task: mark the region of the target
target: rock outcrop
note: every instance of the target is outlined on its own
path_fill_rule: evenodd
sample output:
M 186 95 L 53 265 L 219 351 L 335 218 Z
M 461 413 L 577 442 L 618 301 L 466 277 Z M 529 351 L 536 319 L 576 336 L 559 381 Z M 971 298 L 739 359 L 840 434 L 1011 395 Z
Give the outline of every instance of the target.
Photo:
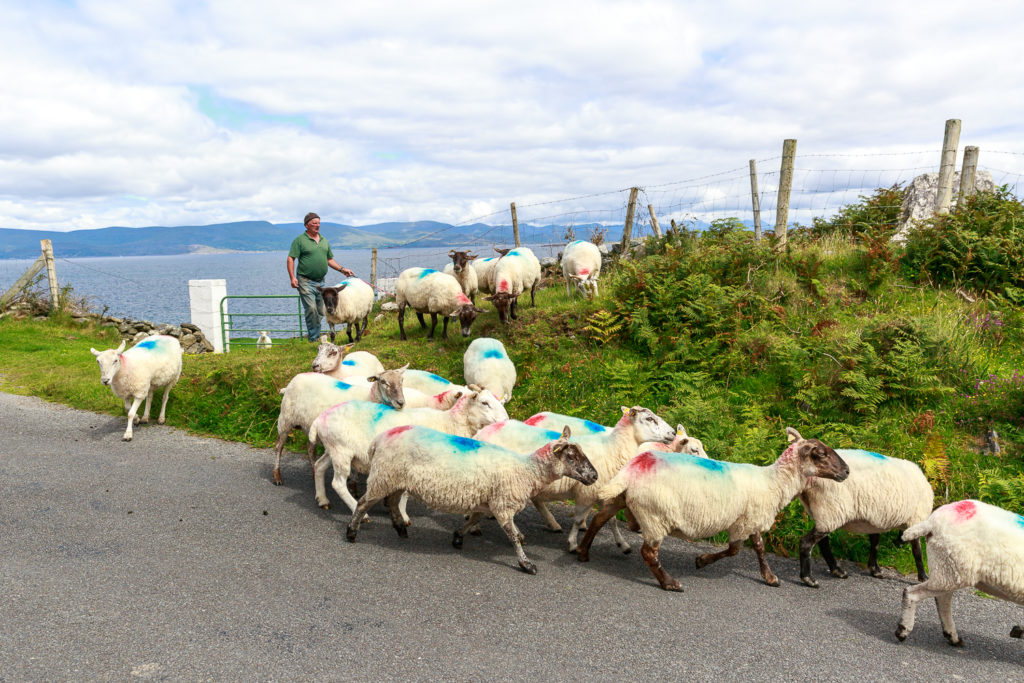
M 927 173 L 915 177 L 906 188 L 901 209 L 901 214 L 897 231 L 893 237 L 893 241 L 904 242 L 916 223 L 932 217 L 935 212 L 935 202 L 938 190 L 938 173 Z M 977 170 L 975 184 L 976 191 L 994 192 L 996 186 L 989 171 Z M 955 208 L 960 186 L 960 171 L 954 173 L 952 194 L 951 209 Z

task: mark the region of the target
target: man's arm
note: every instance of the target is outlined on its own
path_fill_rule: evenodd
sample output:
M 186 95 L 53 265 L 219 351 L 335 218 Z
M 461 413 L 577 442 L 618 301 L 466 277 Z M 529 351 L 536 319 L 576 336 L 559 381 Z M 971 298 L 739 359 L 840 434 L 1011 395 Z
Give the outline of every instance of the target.
M 354 271 L 344 267 L 337 263 L 338 262 L 332 258 L 328 260 L 328 265 L 343 274 L 347 277 L 352 277 L 355 275 Z
M 289 276 L 292 289 L 293 288 L 298 288 L 298 283 L 297 279 L 295 275 L 295 260 L 290 254 L 287 258 L 287 269 Z

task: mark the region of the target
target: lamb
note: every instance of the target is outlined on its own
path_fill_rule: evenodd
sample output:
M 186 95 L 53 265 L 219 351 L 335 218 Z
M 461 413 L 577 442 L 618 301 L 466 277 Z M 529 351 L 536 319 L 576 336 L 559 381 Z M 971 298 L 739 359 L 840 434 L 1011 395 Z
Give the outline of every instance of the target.
M 544 444 L 531 454 L 525 455 L 476 440 L 452 435 L 424 427 L 403 426 L 390 429 L 374 440 L 369 449 L 371 462 L 366 493 L 360 500 L 347 529 L 347 540 L 354 542 L 366 511 L 386 496 L 394 527 L 401 537 L 406 537 L 408 532 L 395 502 L 400 492 L 410 492 L 431 508 L 452 513 L 469 513 L 469 517 L 461 529 L 454 532 L 452 543 L 456 549 L 462 548 L 465 532 L 487 513 L 492 514 L 507 534 L 515 549 L 520 570 L 534 575 L 538 571 L 522 549 L 523 536 L 514 523 L 514 515 L 524 508 L 534 491 L 545 487 L 562 478 L 569 478 L 585 486 L 597 481 L 598 473 L 579 446 L 569 441 L 570 431 L 567 427 L 557 440 Z
M 379 360 L 371 353 L 364 351 L 348 352 L 354 344 L 338 346 L 328 341 L 322 341 L 319 345 L 317 354 L 312 363 L 312 370 L 340 379 L 353 375 L 372 376 L 382 373 L 385 369 Z
M 567 538 L 569 552 L 576 551 L 577 535 L 598 496 L 601 487 L 612 479 L 623 465 L 633 457 L 637 445 L 651 440 L 671 441 L 675 435 L 673 429 L 650 410 L 639 406 L 630 408 L 622 407 L 622 417 L 611 432 L 603 434 L 584 434 L 573 438 L 585 451 L 599 474 L 598 485 L 584 486 L 567 479 L 557 481 L 535 495 L 532 500 L 550 530 L 559 531 L 561 527 L 542 503 L 572 499 L 575 503 L 574 522 Z M 480 430 L 474 438 L 522 453 L 531 452 L 550 439 L 551 432 L 526 425 L 520 422 L 510 420 L 490 425 Z M 616 523 L 613 527 L 613 534 L 619 547 L 626 553 L 631 551 Z
M 391 427 L 406 425 L 428 426 L 453 434 L 468 437 L 486 425 L 509 418 L 502 405 L 490 391 L 482 390 L 463 395 L 447 411 L 424 408 L 397 410 L 380 404 L 361 401 L 348 401 L 324 410 L 310 425 L 309 436 L 311 442 L 318 440 L 324 445 L 325 453 L 314 464 L 314 480 L 317 504 L 326 509 L 329 505 L 324 482 L 327 467 L 333 466 L 332 486 L 352 511 L 356 508 L 356 501 L 345 486 L 345 482 L 353 465 L 358 471 L 367 472 L 370 464 L 368 450 L 374 438 Z
M 426 327 L 423 317 L 423 313 L 431 313 L 431 325 L 427 340 L 433 339 L 438 314 L 443 316 L 443 325 L 442 336 L 446 338 L 449 317 L 456 318 L 460 321 L 462 336 L 468 338 L 471 326 L 477 315 L 484 311 L 475 306 L 462 290 L 458 282 L 453 276 L 430 269 L 420 268 L 408 268 L 399 275 L 396 285 L 396 299 L 398 306 L 398 320 L 402 341 L 407 339 L 404 327 L 405 308 L 411 305 L 415 311 L 422 327 Z
M 592 421 L 558 413 L 545 411 L 536 414 L 524 420 L 525 424 L 551 430 L 561 430 L 564 426 L 568 426 L 576 433 L 600 433 L 611 431 L 612 428 Z
M 266 331 L 260 331 L 256 343 L 257 350 L 265 350 L 271 348 L 273 343 L 272 340 Z
M 493 294 L 485 298 L 495 304 L 501 323 L 508 323 L 510 318 L 517 319 L 518 297 L 529 289 L 531 296 L 531 305 L 535 306 L 535 293 L 541 278 L 541 270 L 539 262 L 531 249 L 524 247 L 518 247 L 514 249 L 495 249 L 502 255 L 490 273 L 490 288 Z
M 492 293 L 490 282 L 490 273 L 494 266 L 501 257 L 487 257 L 485 258 L 476 258 L 472 265 L 473 269 L 476 271 L 478 283 L 478 291 L 485 294 Z
M 589 561 L 589 549 L 598 530 L 621 509 L 628 508 L 643 536 L 642 556 L 662 588 L 671 591 L 681 591 L 681 585 L 665 571 L 657 558 L 661 543 L 667 534 L 690 540 L 710 537 L 724 530 L 730 532 L 727 550 L 697 556 L 696 567 L 700 568 L 738 552 L 744 540 L 751 537 L 763 580 L 772 587 L 780 584 L 766 561 L 761 533 L 770 529 L 780 511 L 807 486 L 809 477 L 824 477 L 843 482 L 849 474 L 849 467 L 835 451 L 816 439 L 804 439 L 794 428 L 787 428 L 789 444 L 774 464 L 765 467 L 698 458 L 683 454 L 647 452 L 635 457 L 597 494 L 604 504 L 589 526 L 578 550 L 578 560 Z
M 562 273 L 566 281 L 567 296 L 571 296 L 572 285 L 593 300 L 598 294 L 597 281 L 599 277 L 602 264 L 602 256 L 597 246 L 588 241 L 576 240 L 566 245 L 561 262 Z
M 472 341 L 463 356 L 465 381 L 469 384 L 475 384 L 490 390 L 505 404 L 511 396 L 517 378 L 516 367 L 509 358 L 504 346 L 498 339 L 483 337 Z
M 846 578 L 847 574 L 839 567 L 831 551 L 828 535 L 838 529 L 868 534 L 870 543 L 868 567 L 872 577 L 881 578 L 883 574 L 877 563 L 877 548 L 881 533 L 896 528 L 905 528 L 927 519 L 933 507 L 934 493 L 921 468 L 912 462 L 863 450 L 837 449 L 839 455 L 850 468 L 850 477 L 840 485 L 830 480 L 812 479 L 800 496 L 803 506 L 814 521 L 814 528 L 800 540 L 800 578 L 805 585 L 816 588 L 818 584 L 811 576 L 810 555 L 814 546 L 820 543 L 821 554 L 827 563 L 831 574 L 839 578 Z M 920 540 L 915 539 L 911 543 L 919 580 L 927 580 L 921 552 Z
M 280 392 L 282 396 L 281 406 L 277 423 L 278 437 L 275 444 L 275 465 L 273 471 L 273 481 L 275 485 L 282 485 L 280 462 L 285 442 L 293 428 L 300 428 L 308 434 L 311 424 L 322 411 L 340 402 L 353 399 L 363 399 L 375 401 L 399 409 L 403 407 L 405 400 L 402 385 L 403 368 L 395 370 L 386 371 L 374 377 L 371 386 L 360 386 L 319 373 L 313 372 L 297 374 Z M 316 441 L 311 438 L 307 446 L 307 458 L 312 464 Z
M 677 424 L 675 438 L 669 443 L 658 441 L 648 441 L 641 444 L 637 449 L 635 455 L 639 455 L 644 452 L 652 451 L 686 453 L 695 457 L 708 458 L 702 442 L 698 439 L 687 435 L 686 431 L 682 424 Z
M 317 287 L 323 297 L 326 319 L 329 325 L 331 343 L 335 340 L 335 324 L 345 323 L 348 342 L 353 343 L 352 330 L 354 324 L 356 332 L 355 342 L 360 340 L 368 324 L 368 316 L 372 309 L 374 301 L 373 289 L 367 282 L 355 277 L 349 277 L 335 287 Z
M 475 297 L 478 290 L 478 274 L 471 261 L 477 258 L 477 255 L 472 254 L 468 251 L 460 251 L 452 250 L 447 254 L 454 262 L 445 265 L 443 272 L 453 276 L 458 280 L 463 291 L 475 305 Z
M 895 636 L 903 642 L 913 629 L 918 601 L 930 597 L 935 598 L 945 638 L 951 645 L 962 646 L 964 641 L 958 634 L 951 613 L 953 591 L 966 587 L 974 587 L 999 598 L 1024 606 L 1024 517 L 995 506 L 975 500 L 964 500 L 939 507 L 924 521 L 910 527 L 901 535 L 904 542 L 928 538 L 928 555 L 931 577 L 922 583 L 906 587 L 903 592 L 901 618 Z M 1011 628 L 1011 637 L 1021 638 L 1022 630 L 1020 625 Z
M 131 441 L 133 437 L 133 425 L 138 421 L 137 414 L 140 405 L 145 399 L 145 406 L 141 422 L 148 423 L 154 389 L 164 388 L 162 402 L 157 423 L 165 424 L 165 412 L 170 390 L 179 381 L 182 365 L 182 349 L 177 338 L 165 335 L 154 335 L 144 339 L 125 352 L 126 341 L 122 340 L 118 348 L 99 351 L 94 348 L 89 349 L 99 364 L 102 384 L 110 386 L 115 396 L 122 399 L 128 415 L 128 424 L 121 440 Z

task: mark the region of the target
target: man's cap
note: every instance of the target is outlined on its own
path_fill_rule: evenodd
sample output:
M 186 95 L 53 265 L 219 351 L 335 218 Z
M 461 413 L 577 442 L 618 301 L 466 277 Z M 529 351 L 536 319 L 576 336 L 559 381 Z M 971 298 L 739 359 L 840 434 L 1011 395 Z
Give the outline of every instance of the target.
M 311 220 L 320 218 L 320 216 L 314 212 L 310 212 L 305 215 L 303 223 L 307 226 Z

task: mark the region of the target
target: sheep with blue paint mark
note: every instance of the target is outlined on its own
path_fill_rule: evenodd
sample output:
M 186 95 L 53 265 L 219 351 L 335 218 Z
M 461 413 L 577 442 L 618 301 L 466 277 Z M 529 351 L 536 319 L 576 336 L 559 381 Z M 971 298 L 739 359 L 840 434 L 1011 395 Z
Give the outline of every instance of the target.
M 829 534 L 838 529 L 870 535 L 868 567 L 872 577 L 881 578 L 883 573 L 877 563 L 877 548 L 881 533 L 894 529 L 903 529 L 926 519 L 932 511 L 935 494 L 920 467 L 913 462 L 859 449 L 835 449 L 849 467 L 850 476 L 842 483 L 816 478 L 810 480 L 800 497 L 805 509 L 814 522 L 814 528 L 800 540 L 800 579 L 805 584 L 816 589 L 819 585 L 811 575 L 811 550 L 818 545 L 832 575 L 842 579 L 848 577 L 834 558 L 829 542 Z M 920 581 L 927 580 L 919 540 L 910 542 Z
M 962 646 L 964 641 L 958 634 L 951 612 L 953 592 L 961 588 L 974 587 L 988 594 L 1024 606 L 1024 516 L 975 500 L 964 500 L 939 507 L 925 520 L 906 529 L 902 535 L 904 541 L 927 539 L 930 577 L 922 583 L 906 587 L 903 592 L 901 618 L 895 635 L 901 642 L 913 631 L 918 601 L 931 597 L 935 598 L 945 638 L 951 645 Z M 1011 637 L 1021 638 L 1023 630 L 1018 624 L 1010 632 Z
M 634 455 L 636 447 L 643 442 L 657 440 L 670 442 L 675 434 L 671 427 L 650 410 L 639 406 L 630 408 L 622 407 L 622 417 L 611 431 L 603 434 L 582 434 L 573 436 L 572 441 L 582 447 L 598 472 L 597 484 L 590 487 L 568 479 L 556 481 L 534 496 L 533 501 L 550 531 L 560 531 L 561 527 L 542 503 L 569 500 L 575 501 L 574 522 L 567 538 L 568 551 L 576 551 L 577 536 L 598 496 L 599 492 Z M 552 432 L 527 425 L 514 419 L 484 427 L 476 434 L 475 438 L 523 453 L 531 452 L 550 439 Z M 612 529 L 617 544 L 625 554 L 632 549 L 623 538 L 617 524 Z
M 490 274 L 496 264 L 500 258 L 500 257 L 487 257 L 483 258 L 477 257 L 472 263 L 472 268 L 476 271 L 478 284 L 478 292 L 485 294 L 492 293 L 490 282 Z
M 835 451 L 816 439 L 804 439 L 795 429 L 787 428 L 789 445 L 774 463 L 764 467 L 743 463 L 732 463 L 677 453 L 646 452 L 635 457 L 597 494 L 604 504 L 589 526 L 578 550 L 578 560 L 588 562 L 590 545 L 600 528 L 620 510 L 627 509 L 644 539 L 641 553 L 645 562 L 664 590 L 681 591 L 681 585 L 665 571 L 657 556 L 664 537 L 670 535 L 689 540 L 708 538 L 728 530 L 728 549 L 697 556 L 696 567 L 701 568 L 724 557 L 736 555 L 746 539 L 751 538 L 764 581 L 772 587 L 780 584 L 766 561 L 762 534 L 771 528 L 782 509 L 807 487 L 809 478 L 822 477 L 843 481 L 849 474 L 849 468 Z
M 326 452 L 314 463 L 314 478 L 316 501 L 322 508 L 328 505 L 325 483 L 327 467 L 333 467 L 332 487 L 352 511 L 357 504 L 344 483 L 352 469 L 366 473 L 370 464 L 369 447 L 375 437 L 390 428 L 405 425 L 428 426 L 454 435 L 470 436 L 488 424 L 506 419 L 508 415 L 503 406 L 491 392 L 482 390 L 464 394 L 447 410 L 424 408 L 397 410 L 384 405 L 362 401 L 348 401 L 325 409 L 312 423 L 309 430 L 309 439 L 323 444 Z
M 355 375 L 369 377 L 384 372 L 385 368 L 375 355 L 365 351 L 349 352 L 354 344 L 349 344 L 344 346 L 336 345 L 328 341 L 322 341 L 319 345 L 317 354 L 312 363 L 312 370 L 339 379 Z
M 454 383 L 445 378 L 433 373 L 421 370 L 413 369 L 408 369 L 405 374 L 405 386 L 416 389 L 422 392 L 430 394 L 435 394 L 444 391 L 453 390 L 462 391 L 466 393 L 470 390 L 467 386 Z
M 373 288 L 360 278 L 351 277 L 332 287 L 316 287 L 322 294 L 327 321 L 330 329 L 330 341 L 335 342 L 335 324 L 345 324 L 349 343 L 360 340 L 368 324 L 368 317 L 374 302 Z M 352 335 L 353 325 L 356 333 L 354 341 Z
M 444 266 L 443 272 L 456 278 L 465 293 L 475 305 L 475 297 L 479 289 L 477 272 L 472 262 L 478 257 L 469 251 L 450 250 L 449 255 L 453 262 Z
M 109 386 L 117 397 L 122 399 L 128 415 L 127 427 L 122 437 L 125 442 L 133 439 L 133 425 L 139 421 L 137 415 L 140 404 L 145 400 L 145 406 L 141 422 L 148 423 L 154 389 L 165 388 L 157 423 L 165 424 L 165 412 L 170 390 L 178 381 L 182 367 L 182 349 L 178 339 L 165 335 L 154 335 L 144 339 L 130 349 L 125 350 L 126 343 L 123 339 L 118 348 L 99 351 L 94 348 L 90 349 L 100 367 L 102 384 Z
M 517 379 L 516 367 L 510 359 L 502 342 L 493 338 L 483 337 L 474 340 L 469 346 L 463 356 L 464 368 L 464 376 L 467 384 L 475 384 L 492 392 L 504 403 L 510 398 Z
M 589 241 L 576 240 L 567 244 L 562 254 L 561 267 L 566 283 L 567 296 L 571 296 L 572 289 L 577 289 L 592 300 L 598 295 L 597 281 L 600 274 L 602 263 L 602 256 L 598 247 Z
M 520 567 L 525 573 L 536 574 L 537 569 L 522 550 L 523 536 L 514 523 L 514 515 L 523 509 L 536 491 L 567 478 L 586 487 L 597 479 L 598 473 L 579 445 L 570 442 L 568 428 L 530 454 L 522 454 L 473 439 L 463 438 L 424 427 L 407 426 L 386 430 L 374 440 L 367 451 L 371 460 L 366 493 L 359 501 L 347 530 L 347 539 L 354 543 L 366 511 L 386 496 L 394 527 L 401 537 L 407 536 L 407 527 L 397 504 L 399 495 L 406 492 L 415 496 L 433 509 L 471 515 L 460 530 L 454 532 L 452 544 L 457 550 L 462 547 L 465 533 L 487 513 L 494 516 L 514 546 Z
M 600 433 L 611 431 L 611 427 L 585 419 L 548 411 L 543 411 L 524 420 L 525 424 L 545 429 L 560 431 L 564 426 L 569 426 L 573 433 Z
M 518 298 L 528 290 L 531 296 L 531 305 L 535 307 L 535 293 L 541 278 L 541 269 L 539 261 L 528 247 L 518 247 L 514 249 L 495 249 L 502 255 L 492 269 L 490 275 L 490 289 L 492 294 L 485 298 L 495 304 L 501 323 L 508 323 L 510 319 L 517 319 Z
M 422 315 L 428 312 L 431 316 L 431 325 L 427 339 L 433 339 L 438 315 L 442 316 L 443 322 L 442 336 L 446 338 L 449 318 L 454 318 L 460 321 L 462 337 L 468 337 L 474 320 L 483 310 L 476 307 L 463 291 L 459 283 L 453 276 L 431 269 L 415 267 L 401 271 L 396 283 L 396 301 L 398 308 L 398 318 L 401 340 L 408 339 L 404 327 L 405 309 L 411 306 L 416 313 L 422 328 L 427 327 Z

